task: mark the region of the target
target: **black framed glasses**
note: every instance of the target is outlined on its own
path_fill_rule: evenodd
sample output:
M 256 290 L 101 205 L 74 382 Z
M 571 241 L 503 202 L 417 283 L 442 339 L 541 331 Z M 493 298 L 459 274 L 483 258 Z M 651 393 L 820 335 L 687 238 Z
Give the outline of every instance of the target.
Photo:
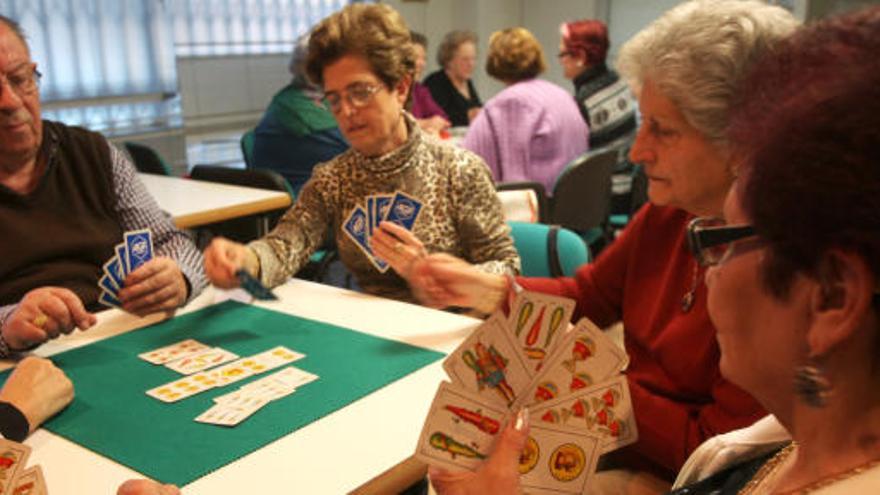
M 692 220 L 687 227 L 687 236 L 689 248 L 700 265 L 705 266 L 714 266 L 723 262 L 731 256 L 738 241 L 757 236 L 752 225 L 727 225 L 722 219 L 710 217 L 699 217 Z
M 10 88 L 20 97 L 26 96 L 35 92 L 39 86 L 39 81 L 42 75 L 36 68 L 36 63 L 29 63 L 19 69 L 5 75 L 0 75 L 0 95 L 2 95 L 3 87 L 2 81 L 5 80 Z
M 343 97 L 350 106 L 354 108 L 362 108 L 368 105 L 372 100 L 374 94 L 380 90 L 382 86 L 368 83 L 362 83 L 358 82 L 350 85 L 340 92 L 333 92 L 325 93 L 323 103 L 328 110 L 335 114 L 341 110 Z

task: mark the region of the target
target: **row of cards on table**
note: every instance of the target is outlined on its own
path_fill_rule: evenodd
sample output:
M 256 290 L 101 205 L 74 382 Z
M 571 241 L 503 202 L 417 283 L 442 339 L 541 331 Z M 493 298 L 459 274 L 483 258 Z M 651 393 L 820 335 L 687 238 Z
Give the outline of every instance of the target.
M 242 358 L 227 350 L 217 347 L 210 347 L 191 338 L 171 345 L 140 354 L 140 358 L 155 365 L 161 365 L 187 376 L 146 391 L 147 395 L 166 403 L 176 402 L 214 388 L 222 387 L 259 374 L 287 365 L 306 356 L 281 345 L 254 355 Z M 269 403 L 293 393 L 296 389 L 317 379 L 317 375 L 289 366 L 245 385 L 236 390 L 212 399 L 216 404 L 194 419 L 199 422 L 228 426 L 236 425 Z
M 423 204 L 419 200 L 400 191 L 397 191 L 393 194 L 381 194 L 366 196 L 364 205 L 355 206 L 343 224 L 343 229 L 346 233 L 372 263 L 376 269 L 383 273 L 388 270 L 389 266 L 385 261 L 376 257 L 370 246 L 370 239 L 380 223 L 386 221 L 394 223 L 408 230 L 412 230 Z
M 135 270 L 153 258 L 153 243 L 150 229 L 145 229 L 134 231 L 124 232 L 123 241 L 115 246 L 115 255 L 103 264 L 103 274 L 98 283 L 101 293 L 98 300 L 101 304 L 111 307 L 120 307 L 121 305 L 117 295 L 124 285 L 124 281 L 128 274 Z
M 569 324 L 575 301 L 533 292 L 520 292 L 508 316 L 497 312 L 477 328 L 442 364 L 452 381 L 440 385 L 420 436 L 416 456 L 429 464 L 474 470 L 487 458 L 504 424 L 524 405 L 529 409 L 531 424 L 528 441 L 520 459 L 521 482 L 525 493 L 585 493 L 600 455 L 635 442 L 638 438 L 626 377 L 622 373 L 630 362 L 625 351 L 588 320 L 582 318 L 575 327 Z

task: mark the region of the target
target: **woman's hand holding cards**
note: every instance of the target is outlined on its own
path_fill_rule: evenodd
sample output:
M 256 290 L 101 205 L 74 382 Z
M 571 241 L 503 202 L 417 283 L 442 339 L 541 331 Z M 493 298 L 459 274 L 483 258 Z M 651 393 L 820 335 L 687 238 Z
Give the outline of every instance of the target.
M 374 231 L 370 240 L 370 247 L 376 256 L 387 262 L 402 278 L 409 280 L 412 268 L 416 260 L 428 255 L 424 245 L 412 232 L 403 227 L 392 222 L 382 221 Z
M 235 272 L 243 268 L 254 277 L 259 276 L 259 260 L 253 250 L 242 244 L 220 237 L 215 237 L 204 253 L 206 274 L 211 283 L 219 288 L 228 289 L 239 287 L 240 282 Z

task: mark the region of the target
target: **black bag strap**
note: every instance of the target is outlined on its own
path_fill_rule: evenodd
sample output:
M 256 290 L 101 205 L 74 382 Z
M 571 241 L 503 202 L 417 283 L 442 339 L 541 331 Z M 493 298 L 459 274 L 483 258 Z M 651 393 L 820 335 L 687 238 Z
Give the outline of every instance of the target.
M 564 273 L 559 257 L 558 244 L 558 236 L 560 227 L 557 225 L 550 225 L 547 234 L 547 247 L 549 266 L 552 277 L 561 277 Z

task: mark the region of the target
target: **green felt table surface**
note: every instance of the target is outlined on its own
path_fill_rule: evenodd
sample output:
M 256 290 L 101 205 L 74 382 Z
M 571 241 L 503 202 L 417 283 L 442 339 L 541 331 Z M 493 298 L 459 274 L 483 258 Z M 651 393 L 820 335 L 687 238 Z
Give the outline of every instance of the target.
M 52 360 L 67 373 L 75 385 L 76 398 L 68 408 L 45 425 L 50 431 L 155 479 L 179 485 L 185 485 L 386 385 L 441 358 L 442 353 L 369 335 L 340 327 L 231 301 L 226 302 L 54 356 Z M 306 357 L 291 364 L 320 376 L 318 380 L 302 387 L 291 395 L 270 403 L 235 428 L 198 423 L 192 420 L 213 405 L 212 398 L 232 391 L 264 374 L 208 391 L 168 405 L 146 395 L 147 390 L 182 377 L 175 371 L 138 359 L 138 354 L 185 339 L 194 338 L 206 344 L 223 348 L 242 356 L 252 355 L 279 345 L 304 353 Z

